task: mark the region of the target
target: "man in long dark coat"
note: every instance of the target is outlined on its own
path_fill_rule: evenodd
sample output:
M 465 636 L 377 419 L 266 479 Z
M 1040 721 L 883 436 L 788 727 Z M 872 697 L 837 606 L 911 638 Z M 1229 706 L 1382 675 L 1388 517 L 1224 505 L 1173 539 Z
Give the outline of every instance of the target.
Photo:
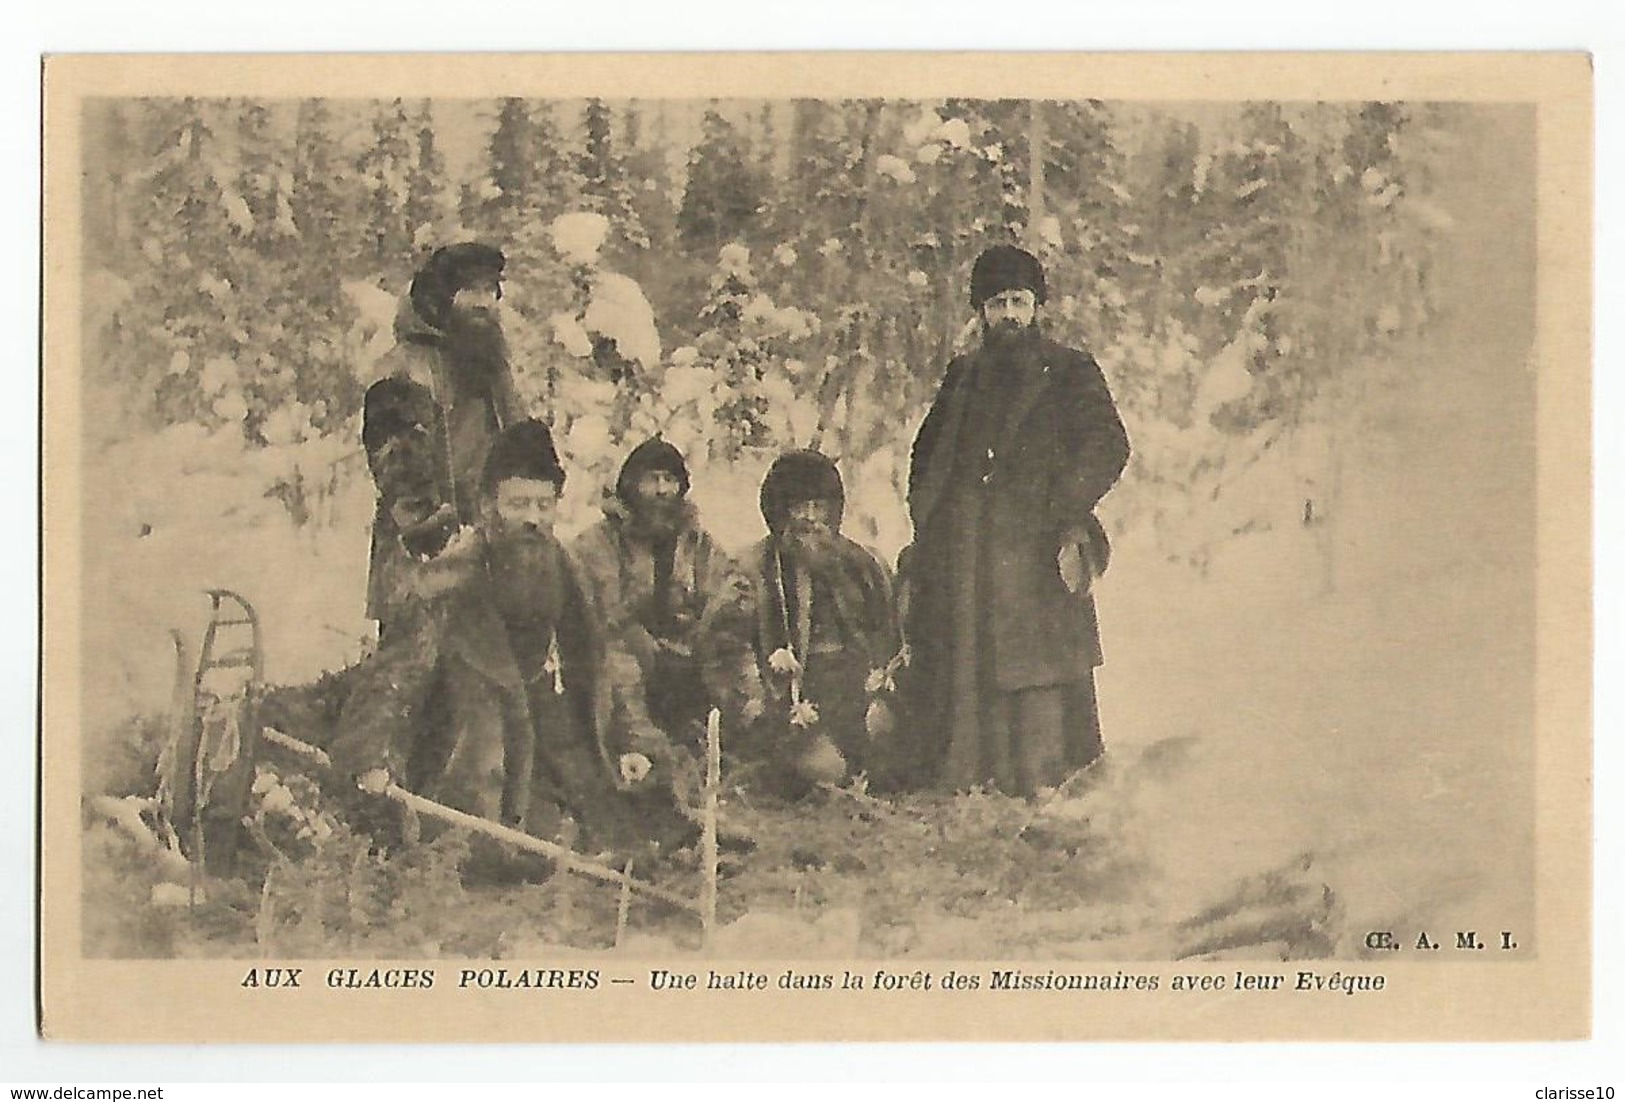
M 952 361 L 913 447 L 908 497 L 915 542 L 904 554 L 908 638 L 914 659 L 906 675 L 917 764 L 910 783 L 958 790 L 984 784 L 1022 796 L 1057 784 L 1102 752 L 1093 673 L 1102 656 L 1090 583 L 1105 567 L 1108 542 L 1093 509 L 1120 476 L 1130 452 L 1127 438 L 1101 370 L 1088 353 L 1059 345 L 1040 334 L 1037 315 L 1046 298 L 1045 274 L 1035 256 L 1012 246 L 996 246 L 980 255 L 971 274 L 971 305 L 983 319 L 981 347 Z
M 380 635 L 399 610 L 399 601 L 410 600 L 411 559 L 425 555 L 412 544 L 437 551 L 457 528 L 474 526 L 480 518 L 479 480 L 485 457 L 498 433 L 518 416 L 517 401 L 497 309 L 505 260 L 499 249 L 467 241 L 436 250 L 415 275 L 395 320 L 396 345 L 377 363 L 381 378 L 368 389 L 363 408 L 363 442 L 378 493 L 369 566 L 368 617 L 379 622 Z M 431 517 L 417 517 L 403 495 L 419 493 L 418 479 L 402 487 L 386 450 L 413 426 L 420 432 L 439 512 Z

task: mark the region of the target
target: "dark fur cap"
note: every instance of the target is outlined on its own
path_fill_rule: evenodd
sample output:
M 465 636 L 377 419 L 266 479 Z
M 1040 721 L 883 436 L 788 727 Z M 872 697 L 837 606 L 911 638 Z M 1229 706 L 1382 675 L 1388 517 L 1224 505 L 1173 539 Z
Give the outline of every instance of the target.
M 1039 305 L 1045 303 L 1047 290 L 1043 266 L 1033 254 L 1012 245 L 995 245 L 983 251 L 974 263 L 971 277 L 970 300 L 972 309 L 977 311 L 986 300 L 1007 290 L 1018 289 L 1032 290 Z

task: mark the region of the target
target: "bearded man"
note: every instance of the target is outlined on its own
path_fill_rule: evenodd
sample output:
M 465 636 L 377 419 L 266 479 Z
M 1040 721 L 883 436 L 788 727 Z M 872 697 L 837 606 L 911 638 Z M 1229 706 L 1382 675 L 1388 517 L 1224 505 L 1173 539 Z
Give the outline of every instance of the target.
M 380 791 L 392 780 L 431 799 L 547 837 L 580 833 L 587 848 L 623 850 L 655 840 L 671 848 L 689 842 L 696 830 L 669 798 L 640 798 L 660 737 L 644 716 L 617 711 L 611 684 L 624 673 L 625 658 L 608 646 L 579 566 L 555 538 L 553 524 L 565 479 L 545 423 L 524 420 L 503 431 L 488 452 L 479 486 L 480 520 L 473 550 L 436 564 L 442 578 L 434 594 L 421 602 L 362 668 L 342 715 L 332 757 L 342 775 L 353 776 L 364 791 Z
M 872 552 L 840 533 L 845 501 L 844 486 L 835 462 L 814 450 L 783 453 L 769 469 L 760 490 L 760 506 L 770 534 L 747 553 L 756 625 L 755 647 L 767 699 L 766 712 L 755 729 L 746 754 L 765 770 L 768 789 L 795 798 L 819 782 L 837 783 L 876 764 L 875 741 L 888 735 L 894 722 L 881 685 L 900 650 L 890 575 Z
M 1023 796 L 1057 784 L 1103 752 L 1093 675 L 1102 658 L 1090 581 L 1105 569 L 1109 544 L 1093 510 L 1127 465 L 1129 443 L 1102 372 L 1089 354 L 1046 339 L 1038 324 L 1047 289 L 1042 266 L 1032 254 L 1006 244 L 985 250 L 972 269 L 970 305 L 981 316 L 982 345 L 951 363 L 913 445 L 908 494 L 915 541 L 903 556 L 912 664 L 905 677 L 917 744 L 911 783 L 960 790 L 983 784 Z
M 760 712 L 760 692 L 752 693 L 754 681 L 741 675 L 752 663 L 748 581 L 736 563 L 703 528 L 689 496 L 690 474 L 683 456 L 671 443 L 657 437 L 639 444 L 625 459 L 601 520 L 582 534 L 572 547 L 612 638 L 637 660 L 647 713 L 656 725 L 682 744 L 695 744 L 709 708 L 721 707 L 730 728 Z
M 480 472 L 493 439 L 516 416 L 517 404 L 498 310 L 505 259 L 499 249 L 467 241 L 436 250 L 415 275 L 395 320 L 396 345 L 378 361 L 379 380 L 368 389 L 363 410 L 363 443 L 378 493 L 369 566 L 368 616 L 379 623 L 381 633 L 411 597 L 413 562 L 438 553 L 459 527 L 472 527 L 480 518 Z M 427 454 L 413 462 L 411 476 L 404 481 L 395 478 L 398 466 L 387 453 L 404 433 L 416 431 L 421 440 L 412 447 Z M 427 500 L 434 507 L 426 513 L 418 505 Z M 424 492 L 424 477 L 432 481 L 432 492 Z

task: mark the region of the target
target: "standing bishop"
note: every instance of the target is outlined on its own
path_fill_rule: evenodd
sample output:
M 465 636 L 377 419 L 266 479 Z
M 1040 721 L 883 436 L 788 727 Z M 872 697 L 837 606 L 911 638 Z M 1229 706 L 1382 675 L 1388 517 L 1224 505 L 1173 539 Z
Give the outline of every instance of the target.
M 1122 474 L 1130 452 L 1127 436 L 1100 368 L 1088 353 L 1052 342 L 1038 328 L 1047 285 L 1040 261 L 1019 248 L 1002 244 L 985 250 L 972 268 L 970 304 L 981 318 L 981 346 L 952 361 L 913 446 L 907 497 L 915 538 L 902 560 L 912 665 L 905 673 L 916 746 L 909 784 L 959 790 L 981 785 L 1024 796 L 1057 784 L 1103 751 L 1093 673 L 1102 660 L 1091 582 L 1107 565 L 1108 539 L 1093 510 Z

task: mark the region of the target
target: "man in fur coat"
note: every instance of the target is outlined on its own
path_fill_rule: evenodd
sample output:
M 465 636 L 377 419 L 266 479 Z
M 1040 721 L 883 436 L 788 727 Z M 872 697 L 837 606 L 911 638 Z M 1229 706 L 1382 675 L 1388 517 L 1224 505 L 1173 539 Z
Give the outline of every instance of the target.
M 517 417 L 517 406 L 504 338 L 497 312 L 505 260 L 500 250 L 470 242 L 440 248 L 415 275 L 395 321 L 396 345 L 378 361 L 379 378 L 366 393 L 363 412 L 363 443 L 378 494 L 369 567 L 368 616 L 380 624 L 380 636 L 398 611 L 397 600 L 410 599 L 410 586 L 399 574 L 411 574 L 412 542 L 432 549 L 460 528 L 477 524 L 480 505 L 479 480 L 485 456 L 497 434 Z M 401 433 L 416 428 L 425 452 L 406 487 L 395 481 L 396 466 L 385 452 Z M 438 513 L 420 517 L 399 501 L 403 495 L 419 493 L 423 476 L 431 479 Z
M 625 711 L 626 693 L 615 693 L 614 684 L 632 677 L 629 658 L 609 645 L 580 567 L 554 537 L 553 522 L 565 478 L 545 423 L 524 420 L 503 431 L 487 454 L 479 487 L 480 519 L 473 543 L 441 553 L 425 566 L 434 576 L 359 673 L 343 712 L 331 756 L 342 775 L 355 777 L 362 790 L 379 791 L 391 780 L 431 799 L 550 838 L 577 832 L 587 850 L 624 850 L 655 840 L 674 847 L 690 840 L 695 830 L 665 792 L 647 796 L 639 789 L 663 740 L 644 715 Z
M 787 796 L 800 796 L 818 782 L 837 782 L 873 767 L 876 740 L 887 737 L 893 724 L 883 684 L 900 648 L 889 573 L 873 553 L 839 532 L 845 505 L 844 487 L 835 462 L 814 450 L 783 453 L 771 466 L 761 487 L 760 506 L 770 534 L 748 551 L 745 564 L 751 580 L 756 624 L 755 648 L 767 698 L 767 711 L 755 729 L 746 754 L 764 768 L 769 788 Z
M 626 458 L 600 520 L 571 545 L 612 638 L 638 661 L 649 718 L 677 742 L 695 746 L 710 707 L 721 707 L 729 728 L 760 713 L 761 699 L 753 674 L 748 582 L 737 564 L 702 527 L 689 496 L 690 474 L 684 458 L 673 445 L 659 437 L 642 442 Z
M 1102 656 L 1090 586 L 1107 563 L 1107 537 L 1093 510 L 1127 464 L 1129 444 L 1102 372 L 1089 354 L 1046 339 L 1037 323 L 1047 294 L 1044 272 L 1036 257 L 1016 247 L 999 245 L 982 253 L 972 271 L 970 303 L 983 323 L 981 347 L 952 361 L 913 446 L 908 492 L 915 541 L 903 560 L 912 664 L 906 675 L 917 757 L 911 783 L 957 790 L 985 784 L 1022 796 L 1059 783 L 1103 751 L 1093 678 Z

